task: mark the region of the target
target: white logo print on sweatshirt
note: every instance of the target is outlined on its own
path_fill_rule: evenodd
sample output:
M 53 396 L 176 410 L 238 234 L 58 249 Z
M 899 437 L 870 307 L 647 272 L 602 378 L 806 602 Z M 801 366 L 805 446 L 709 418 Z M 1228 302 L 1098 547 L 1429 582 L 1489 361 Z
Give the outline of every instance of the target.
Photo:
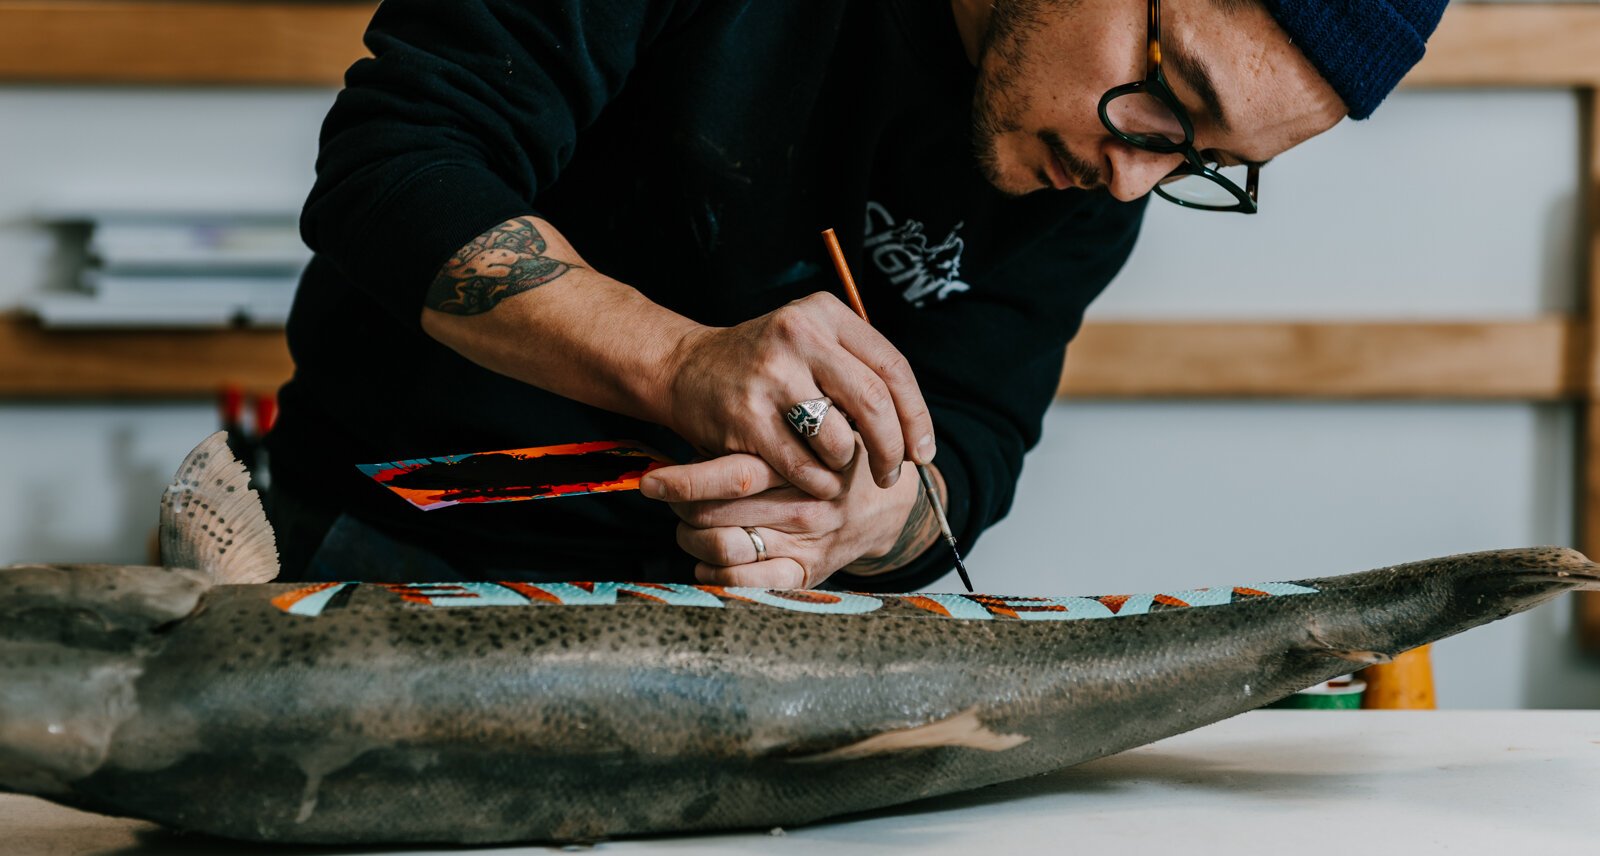
M 906 301 L 921 309 L 930 298 L 941 302 L 953 294 L 969 290 L 971 286 L 960 278 L 960 265 L 964 242 L 957 233 L 964 223 L 956 224 L 941 243 L 930 246 L 920 221 L 910 220 L 897 224 L 883 205 L 869 201 L 867 205 L 864 248 L 874 264 L 893 284 L 904 288 L 902 295 Z

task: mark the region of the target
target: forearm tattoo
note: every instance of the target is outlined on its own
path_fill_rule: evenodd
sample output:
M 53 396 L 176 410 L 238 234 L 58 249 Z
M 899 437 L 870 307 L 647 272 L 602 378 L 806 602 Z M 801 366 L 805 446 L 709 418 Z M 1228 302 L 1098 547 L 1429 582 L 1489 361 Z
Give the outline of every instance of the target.
M 845 572 L 860 575 L 870 575 L 886 572 L 908 564 L 930 546 L 940 535 L 938 524 L 925 490 L 918 488 L 914 505 L 892 548 L 882 556 L 861 558 L 844 568 Z M 942 488 L 943 480 L 936 475 L 935 479 Z
M 443 267 L 426 294 L 425 306 L 439 311 L 457 315 L 474 315 L 487 312 L 506 299 L 552 281 L 578 266 L 545 256 L 547 244 L 531 217 L 520 217 L 501 224 L 479 236 L 455 254 Z

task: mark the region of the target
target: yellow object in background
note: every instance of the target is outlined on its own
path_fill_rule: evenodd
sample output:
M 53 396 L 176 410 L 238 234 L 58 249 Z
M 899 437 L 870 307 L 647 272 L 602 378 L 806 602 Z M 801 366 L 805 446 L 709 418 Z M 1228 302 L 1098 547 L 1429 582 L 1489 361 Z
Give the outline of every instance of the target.
M 1432 710 L 1437 708 L 1430 656 L 1430 644 L 1399 654 L 1391 663 L 1369 667 L 1360 673 L 1367 685 L 1361 705 L 1363 709 Z

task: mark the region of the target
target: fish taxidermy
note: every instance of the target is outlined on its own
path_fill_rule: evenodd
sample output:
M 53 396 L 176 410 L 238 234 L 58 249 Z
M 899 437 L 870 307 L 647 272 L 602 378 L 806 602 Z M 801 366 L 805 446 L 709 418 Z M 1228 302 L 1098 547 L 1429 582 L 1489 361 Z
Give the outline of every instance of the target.
M 162 503 L 166 567 L 22 565 L 0 570 L 0 789 L 233 839 L 312 843 L 587 841 L 632 834 L 785 826 L 1030 776 L 1125 750 L 1232 716 L 1402 651 L 1527 609 L 1574 589 L 1600 589 L 1598 567 L 1570 549 L 1544 548 L 1461 555 L 1349 575 L 1146 595 L 1050 598 L 944 594 L 888 595 L 627 583 L 269 584 L 277 569 L 270 529 L 219 433 L 189 454 Z

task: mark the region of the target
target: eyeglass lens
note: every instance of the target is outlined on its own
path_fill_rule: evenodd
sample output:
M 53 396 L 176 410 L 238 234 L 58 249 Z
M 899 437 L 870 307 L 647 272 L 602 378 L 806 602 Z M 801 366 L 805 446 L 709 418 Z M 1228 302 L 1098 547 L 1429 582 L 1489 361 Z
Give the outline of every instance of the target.
M 1181 147 L 1187 138 L 1182 123 L 1165 101 L 1147 92 L 1136 91 L 1122 94 L 1110 100 L 1106 106 L 1106 114 L 1115 128 L 1136 144 Z M 1160 182 L 1158 189 L 1161 195 L 1200 207 L 1217 208 L 1231 208 L 1239 204 L 1239 198 L 1230 190 L 1209 177 L 1190 172 L 1184 167 Z M 1247 182 L 1248 167 L 1243 165 L 1222 167 L 1208 160 L 1207 166 L 1242 188 Z
M 1107 117 L 1118 130 L 1140 143 L 1162 145 L 1181 145 L 1186 138 L 1182 123 L 1163 100 L 1147 92 L 1137 91 L 1124 94 L 1112 99 L 1106 106 Z
M 1200 207 L 1230 208 L 1239 204 L 1240 200 L 1232 191 L 1208 177 L 1196 174 L 1174 174 L 1160 181 L 1157 190 L 1162 195 Z M 1220 168 L 1212 167 L 1238 186 L 1244 186 L 1247 179 L 1247 166 L 1233 166 Z

